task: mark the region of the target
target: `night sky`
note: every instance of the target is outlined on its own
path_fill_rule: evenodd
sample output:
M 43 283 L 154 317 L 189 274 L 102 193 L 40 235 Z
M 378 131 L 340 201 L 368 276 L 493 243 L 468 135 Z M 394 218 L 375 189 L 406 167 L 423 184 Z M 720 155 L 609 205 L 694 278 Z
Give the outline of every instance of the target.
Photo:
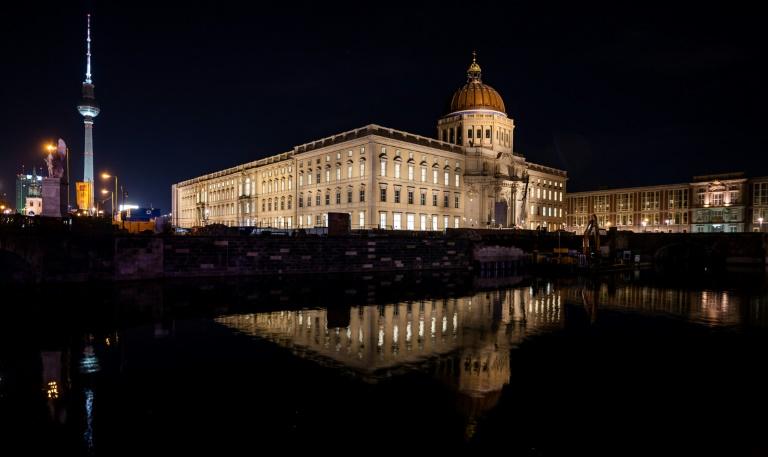
M 82 179 L 83 123 L 76 109 L 85 72 L 85 13 L 92 11 L 93 70 L 96 98 L 102 110 L 94 126 L 95 172 L 114 171 L 126 185 L 130 201 L 169 212 L 171 183 L 292 149 L 292 146 L 372 123 L 433 137 L 435 126 L 454 90 L 464 83 L 472 49 L 477 49 L 484 82 L 498 89 L 516 126 L 515 149 L 532 161 L 568 170 L 570 191 L 607 187 L 686 182 L 695 174 L 745 170 L 750 176 L 768 175 L 766 116 L 768 82 L 765 15 L 731 2 L 714 8 L 699 2 L 695 8 L 677 9 L 670 4 L 636 3 L 634 7 L 586 6 L 581 2 L 559 5 L 549 2 L 450 2 L 430 3 L 358 2 L 344 6 L 290 2 L 252 3 L 249 9 L 237 2 L 181 3 L 177 6 L 138 1 L 4 5 L 0 21 L 0 61 L 3 108 L 0 112 L 0 193 L 13 200 L 15 174 L 24 166 L 43 166 L 42 143 L 61 137 L 70 145 L 72 180 Z

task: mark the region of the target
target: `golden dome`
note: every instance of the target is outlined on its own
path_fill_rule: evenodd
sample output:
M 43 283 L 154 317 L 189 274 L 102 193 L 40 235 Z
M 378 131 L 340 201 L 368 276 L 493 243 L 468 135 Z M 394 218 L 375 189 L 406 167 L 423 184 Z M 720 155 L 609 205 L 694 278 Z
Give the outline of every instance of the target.
M 484 109 L 498 111 L 506 114 L 505 107 L 502 97 L 495 89 L 481 82 L 481 69 L 479 65 L 476 61 L 476 56 L 473 51 L 473 61 L 467 72 L 468 79 L 467 83 L 456 91 L 451 98 L 448 113 L 467 110 Z

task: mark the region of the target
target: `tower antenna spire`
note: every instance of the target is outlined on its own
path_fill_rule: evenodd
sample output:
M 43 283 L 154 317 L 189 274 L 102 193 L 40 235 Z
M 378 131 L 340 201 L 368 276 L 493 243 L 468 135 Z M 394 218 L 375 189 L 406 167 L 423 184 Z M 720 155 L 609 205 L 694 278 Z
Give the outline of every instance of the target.
M 91 42 L 90 31 L 90 14 L 87 14 L 87 37 L 86 41 L 87 43 L 87 60 L 86 75 L 85 82 L 89 84 L 91 83 L 91 53 L 90 46 Z

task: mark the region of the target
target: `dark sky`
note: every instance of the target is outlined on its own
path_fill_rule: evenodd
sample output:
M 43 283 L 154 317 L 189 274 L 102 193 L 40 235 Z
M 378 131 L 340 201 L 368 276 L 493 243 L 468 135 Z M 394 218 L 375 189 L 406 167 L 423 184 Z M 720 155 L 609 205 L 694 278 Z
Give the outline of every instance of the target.
M 0 190 L 13 199 L 15 173 L 24 166 L 42 165 L 41 144 L 61 136 L 71 148 L 73 181 L 82 177 L 83 126 L 76 108 L 84 75 L 85 10 L 93 12 L 93 78 L 102 112 L 96 120 L 94 134 L 96 171 L 113 170 L 127 186 L 130 201 L 170 211 L 170 186 L 174 182 L 291 149 L 294 145 L 372 123 L 430 136 L 452 92 L 464 83 L 472 49 L 477 49 L 484 81 L 499 90 L 516 125 L 515 149 L 532 161 L 568 170 L 570 190 L 688 181 L 693 174 L 744 170 L 752 176 L 768 174 L 766 119 L 768 81 L 765 16 L 752 8 L 728 3 L 676 9 L 672 3 L 588 6 L 581 2 L 453 2 L 425 3 L 363 2 L 334 6 L 325 3 L 253 2 L 209 2 L 205 5 L 134 2 L 62 2 L 5 6 L 0 21 L 0 58 L 2 101 L 0 129 Z

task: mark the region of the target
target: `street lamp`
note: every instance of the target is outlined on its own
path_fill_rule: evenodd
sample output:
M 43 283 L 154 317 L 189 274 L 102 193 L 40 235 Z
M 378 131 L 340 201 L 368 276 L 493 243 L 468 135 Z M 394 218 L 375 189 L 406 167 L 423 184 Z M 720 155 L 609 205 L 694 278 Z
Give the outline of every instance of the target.
M 109 194 L 110 196 L 111 205 L 111 209 L 114 216 L 115 208 L 115 196 L 113 192 L 102 188 L 101 193 L 103 195 Z
M 115 175 L 111 175 L 102 171 L 101 178 L 105 180 L 109 179 L 114 178 L 114 191 L 112 195 L 113 199 L 112 202 L 112 206 L 113 218 L 116 218 L 118 211 L 117 205 L 118 195 L 119 195 L 117 191 L 118 187 L 118 177 Z M 106 193 L 103 190 L 102 193 Z

